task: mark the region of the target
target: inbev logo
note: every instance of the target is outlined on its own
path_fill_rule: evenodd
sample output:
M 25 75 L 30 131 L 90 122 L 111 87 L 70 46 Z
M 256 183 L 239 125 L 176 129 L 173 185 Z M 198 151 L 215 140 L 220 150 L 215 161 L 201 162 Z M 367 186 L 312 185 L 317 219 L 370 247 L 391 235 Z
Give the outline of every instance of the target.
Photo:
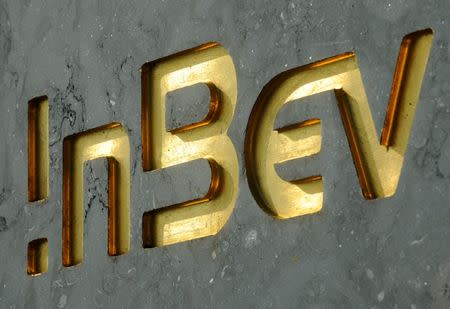
M 262 89 L 249 118 L 245 140 L 245 165 L 250 188 L 257 203 L 268 213 L 277 218 L 290 218 L 320 211 L 323 203 L 323 186 L 321 174 L 292 181 L 280 179 L 274 168 L 275 164 L 320 153 L 322 135 L 320 119 L 311 119 L 279 129 L 273 130 L 277 113 L 284 104 L 325 91 L 334 91 L 350 147 L 363 195 L 367 199 L 393 196 L 397 188 L 432 41 L 433 34 L 431 28 L 405 35 L 400 48 L 380 142 L 376 133 L 355 53 L 346 53 L 283 72 L 275 77 Z M 144 213 L 142 217 L 142 243 L 144 248 L 162 246 L 217 234 L 229 219 L 237 199 L 239 179 L 239 165 L 235 149 L 227 134 L 237 102 L 237 80 L 233 60 L 224 47 L 216 43 L 208 43 L 143 65 L 141 70 L 142 90 L 142 166 L 144 172 L 165 168 L 198 159 L 207 159 L 211 169 L 210 188 L 204 197 Z M 75 266 L 83 261 L 83 171 L 85 162 L 98 158 L 108 158 L 108 254 L 114 256 L 126 253 L 130 248 L 130 147 L 128 134 L 121 123 L 111 123 L 65 137 L 62 145 L 63 159 L 62 261 L 64 266 Z M 28 106 L 28 197 L 30 202 L 46 201 L 50 193 L 49 182 L 48 97 L 42 96 L 30 100 Z M 210 92 L 209 112 L 203 120 L 171 130 L 167 129 L 165 117 L 166 95 L 170 92 L 199 83 L 207 84 Z M 38 275 L 48 270 L 48 240 L 44 237 L 31 241 L 28 245 L 28 275 Z

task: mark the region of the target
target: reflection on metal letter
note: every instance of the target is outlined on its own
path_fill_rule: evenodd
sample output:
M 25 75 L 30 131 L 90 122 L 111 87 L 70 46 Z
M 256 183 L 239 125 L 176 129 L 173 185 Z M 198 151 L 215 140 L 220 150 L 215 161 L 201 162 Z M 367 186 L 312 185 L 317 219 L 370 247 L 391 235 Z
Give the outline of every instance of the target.
M 321 145 L 321 128 L 320 121 L 312 120 L 275 131 L 273 129 L 275 118 L 280 108 L 291 101 L 331 90 L 335 92 L 363 194 L 366 199 L 392 196 L 396 191 L 418 100 L 422 81 L 429 55 L 433 35 L 431 28 L 406 35 L 401 45 L 380 144 L 378 140 L 356 58 L 353 53 L 346 53 L 281 73 L 266 85 L 259 96 L 250 116 L 247 130 L 245 154 L 247 174 L 251 190 L 259 205 L 273 216 L 280 218 L 289 218 L 316 212 L 321 209 L 323 200 L 323 186 L 321 176 L 317 175 L 292 182 L 282 180 L 275 171 L 274 164 L 297 158 L 309 156 L 319 152 Z
M 63 232 L 62 253 L 64 266 L 71 266 L 81 263 L 83 259 L 83 225 L 84 221 L 83 188 L 83 178 L 84 162 L 99 158 L 107 158 L 108 162 L 108 254 L 113 256 L 124 254 L 129 250 L 130 243 L 130 149 L 128 135 L 125 129 L 119 123 L 113 123 L 66 137 L 63 143 Z
M 143 247 L 161 246 L 212 235 L 218 233 L 227 221 L 233 210 L 236 201 L 239 181 L 237 156 L 233 144 L 226 134 L 236 106 L 237 86 L 235 68 L 231 57 L 223 47 L 215 43 L 209 43 L 186 51 L 145 64 L 142 68 L 142 118 L 143 170 L 148 171 L 164 168 L 202 158 L 208 160 L 212 171 L 212 178 L 208 193 L 202 198 L 193 200 L 147 212 L 143 216 Z M 197 83 L 204 83 L 209 87 L 211 99 L 209 112 L 204 120 L 170 131 L 166 131 L 165 114 L 166 106 L 165 99 L 167 93 Z

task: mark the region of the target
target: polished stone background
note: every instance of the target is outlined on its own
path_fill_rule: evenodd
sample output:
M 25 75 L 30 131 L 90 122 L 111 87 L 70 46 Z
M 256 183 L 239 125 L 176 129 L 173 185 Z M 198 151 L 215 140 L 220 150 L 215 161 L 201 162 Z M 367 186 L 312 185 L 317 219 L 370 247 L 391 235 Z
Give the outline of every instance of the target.
M 358 308 L 450 308 L 450 48 L 450 4 L 449 0 L 277 1 L 150 1 L 0 0 L 0 308 Z M 245 175 L 243 155 L 245 129 L 251 109 L 262 87 L 275 75 L 285 70 L 346 51 L 356 51 L 377 127 L 381 129 L 400 41 L 405 34 L 428 27 L 436 32 L 398 190 L 393 198 L 365 201 L 362 196 L 334 97 L 328 93 L 311 98 L 307 104 L 296 104 L 280 111 L 278 125 L 297 122 L 313 116 L 322 118 L 324 139 L 321 153 L 308 169 L 321 171 L 325 178 L 325 202 L 321 213 L 287 220 L 274 220 L 260 209 L 250 193 Z M 144 63 L 208 41 L 218 41 L 228 49 L 234 60 L 238 79 L 238 104 L 229 134 L 236 147 L 240 164 L 240 192 L 233 215 L 223 230 L 216 236 L 155 249 L 143 249 L 141 245 L 141 219 L 143 212 L 182 201 L 206 193 L 210 174 L 207 164 L 202 161 L 144 174 L 141 165 L 140 116 L 140 68 Z M 106 249 L 106 226 L 107 202 L 105 161 L 101 160 L 86 164 L 85 260 L 81 265 L 71 268 L 61 267 L 61 202 L 62 140 L 64 136 L 117 120 L 128 128 L 132 150 L 132 249 L 128 254 L 114 258 L 108 256 Z M 50 115 L 51 196 L 47 202 L 36 205 L 27 202 L 27 100 L 44 94 L 49 96 Z M 171 126 L 202 118 L 208 99 L 201 87 L 174 93 L 168 99 Z M 50 245 L 49 272 L 37 277 L 26 276 L 26 247 L 29 240 L 47 236 Z M 280 173 L 288 178 L 302 173 L 303 159 L 278 168 Z

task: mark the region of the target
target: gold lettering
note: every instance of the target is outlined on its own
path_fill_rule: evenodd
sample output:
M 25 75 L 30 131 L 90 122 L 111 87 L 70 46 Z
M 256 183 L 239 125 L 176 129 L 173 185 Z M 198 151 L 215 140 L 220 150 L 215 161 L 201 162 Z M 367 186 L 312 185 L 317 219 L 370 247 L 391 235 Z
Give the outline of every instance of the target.
M 47 96 L 41 96 L 30 100 L 28 104 L 28 198 L 30 202 L 36 202 L 48 198 L 49 194 L 49 154 L 48 131 L 48 101 Z
M 129 250 L 130 244 L 130 152 L 128 133 L 119 123 L 113 123 L 66 137 L 63 143 L 63 232 L 62 253 L 64 266 L 71 266 L 81 263 L 83 259 L 83 208 L 83 177 L 84 163 L 89 160 L 105 157 L 108 161 L 108 254 L 112 256 L 124 254 Z
M 323 200 L 323 185 L 321 176 L 317 175 L 291 182 L 282 180 L 275 171 L 274 164 L 297 158 L 309 156 L 319 152 L 321 145 L 321 121 L 313 120 L 273 131 L 275 117 L 282 106 L 294 100 L 331 90 L 335 91 L 343 123 L 349 143 L 364 197 L 368 199 L 392 196 L 396 191 L 418 100 L 422 81 L 429 55 L 433 35 L 430 28 L 407 35 L 401 45 L 393 81 L 392 89 L 380 142 L 378 140 L 356 58 L 353 53 L 346 53 L 281 73 L 269 82 L 261 92 L 252 111 L 247 128 L 245 152 L 247 174 L 251 190 L 259 205 L 273 216 L 280 218 L 289 218 L 316 212 L 321 209 Z
M 48 268 L 48 242 L 46 238 L 39 238 L 41 239 L 36 239 L 28 243 L 28 259 L 27 274 L 34 276 L 47 272 Z
M 142 68 L 142 118 L 143 170 L 149 171 L 167 167 L 202 158 L 208 160 L 212 173 L 210 188 L 205 197 L 147 212 L 143 216 L 143 229 L 142 234 L 144 247 L 156 247 L 217 234 L 227 221 L 233 210 L 237 196 L 239 180 L 237 156 L 233 144 L 227 135 L 227 131 L 233 116 L 237 97 L 237 85 L 235 68 L 231 57 L 223 47 L 215 43 L 209 43 L 186 51 L 145 64 Z M 170 131 L 166 131 L 165 114 L 166 108 L 165 97 L 168 92 L 190 86 L 197 83 L 204 83 L 209 87 L 211 100 L 209 112 L 204 120 Z

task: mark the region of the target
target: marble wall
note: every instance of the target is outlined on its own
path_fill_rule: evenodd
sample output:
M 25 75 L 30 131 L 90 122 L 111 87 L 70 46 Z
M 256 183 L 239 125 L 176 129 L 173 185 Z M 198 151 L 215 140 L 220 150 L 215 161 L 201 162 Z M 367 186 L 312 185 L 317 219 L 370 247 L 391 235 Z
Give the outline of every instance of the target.
M 446 0 L 280 1 L 201 0 L 183 1 L 153 0 L 0 0 L 0 308 L 399 308 L 450 308 L 450 47 L 450 2 Z M 436 32 L 401 178 L 396 195 L 390 198 L 365 201 L 362 195 L 334 96 L 327 92 L 304 104 L 296 104 L 280 112 L 278 122 L 283 125 L 313 116 L 321 118 L 324 125 L 322 151 L 314 164 L 325 178 L 325 201 L 321 213 L 284 220 L 273 219 L 260 209 L 250 192 L 245 174 L 243 153 L 245 129 L 253 105 L 263 86 L 279 72 L 347 51 L 356 52 L 377 128 L 381 129 L 400 42 L 405 34 L 429 27 Z M 240 190 L 234 213 L 222 231 L 216 236 L 153 249 L 143 249 L 141 243 L 141 219 L 144 212 L 203 195 L 208 190 L 210 171 L 205 161 L 199 161 L 163 170 L 146 173 L 142 171 L 140 123 L 140 68 L 144 63 L 209 41 L 219 41 L 233 57 L 238 78 L 238 104 L 229 134 L 237 150 L 240 166 Z M 120 121 L 129 131 L 132 158 L 131 215 L 131 251 L 123 256 L 109 257 L 106 250 L 107 174 L 105 160 L 91 161 L 85 169 L 85 256 L 82 265 L 64 269 L 61 259 L 62 140 L 65 136 L 114 121 Z M 27 101 L 39 95 L 48 95 L 50 107 L 50 198 L 44 203 L 29 203 L 27 197 Z M 205 110 L 204 96 L 202 89 L 174 96 L 167 117 L 173 125 L 200 118 Z M 40 237 L 47 237 L 49 242 L 49 271 L 41 276 L 31 277 L 26 274 L 27 242 Z M 280 167 L 279 173 L 289 178 L 301 172 L 302 164 L 300 160 Z

